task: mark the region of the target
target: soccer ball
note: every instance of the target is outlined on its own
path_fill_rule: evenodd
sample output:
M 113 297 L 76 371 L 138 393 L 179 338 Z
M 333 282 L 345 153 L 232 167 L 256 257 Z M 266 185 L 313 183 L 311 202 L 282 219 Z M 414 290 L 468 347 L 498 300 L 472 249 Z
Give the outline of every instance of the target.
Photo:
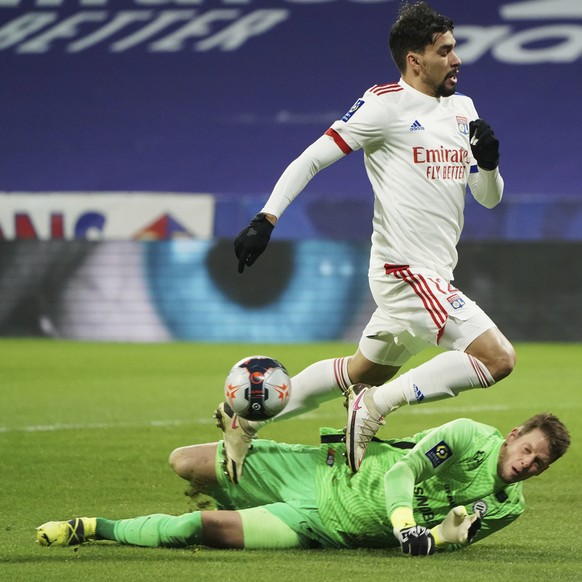
M 290 379 L 286 369 L 280 362 L 269 357 L 256 355 L 242 359 L 233 366 L 225 381 L 225 393 L 226 399 L 233 411 L 243 418 L 250 420 L 265 420 L 274 416 L 282 411 L 287 404 L 290 394 Z

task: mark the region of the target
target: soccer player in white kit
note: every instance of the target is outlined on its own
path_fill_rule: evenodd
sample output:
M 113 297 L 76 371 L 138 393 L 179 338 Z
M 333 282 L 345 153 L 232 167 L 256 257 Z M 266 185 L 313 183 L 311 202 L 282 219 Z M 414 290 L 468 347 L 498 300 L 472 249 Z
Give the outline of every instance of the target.
M 363 149 L 366 169 L 375 196 L 369 282 L 377 308 L 363 332 L 355 355 L 316 362 L 292 378 L 291 401 L 278 419 L 303 413 L 343 393 L 349 399 L 346 438 L 348 465 L 357 472 L 370 441 L 384 421 L 385 416 L 400 406 L 445 398 L 473 388 L 486 388 L 510 374 L 516 362 L 512 345 L 479 306 L 453 285 L 453 270 L 457 262 L 456 246 L 463 227 L 463 213 L 467 184 L 476 201 L 490 209 L 502 199 L 503 181 L 498 169 L 499 143 L 488 123 L 480 119 L 470 98 L 455 92 L 461 62 L 454 50 L 453 22 L 423 2 L 403 5 L 390 34 L 391 54 L 402 76 L 398 82 L 374 85 L 357 101 L 350 110 L 286 168 L 260 213 L 236 237 L 235 246 L 241 274 L 265 249 L 276 221 L 316 173 L 354 151 Z M 224 433 L 226 471 L 235 483 L 240 478 L 246 452 L 261 424 L 238 418 L 222 403 L 215 414 Z M 446 350 L 429 361 L 392 380 L 402 365 L 430 344 Z

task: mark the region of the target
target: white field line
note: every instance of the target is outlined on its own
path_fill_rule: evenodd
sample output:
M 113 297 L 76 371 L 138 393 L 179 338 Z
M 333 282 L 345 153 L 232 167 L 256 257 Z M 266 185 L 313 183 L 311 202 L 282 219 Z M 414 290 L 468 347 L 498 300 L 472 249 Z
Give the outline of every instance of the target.
M 48 432 L 74 430 L 98 430 L 134 428 L 161 427 L 190 425 L 199 423 L 204 424 L 210 423 L 213 419 L 200 419 L 195 421 L 165 420 L 156 420 L 140 422 L 108 422 L 86 423 L 60 423 L 44 425 L 33 425 L 21 427 L 12 427 L 0 426 L 0 433 L 21 432 Z
M 150 427 L 157 428 L 187 426 L 202 424 L 212 424 L 216 422 L 209 414 L 209 417 L 194 419 L 190 421 L 176 420 L 156 420 L 140 422 L 107 422 L 85 423 L 61 423 L 42 425 L 34 425 L 19 427 L 0 426 L 0 434 L 21 432 L 28 433 L 43 432 L 91 430 L 123 429 L 130 428 L 146 428 Z M 435 408 L 428 406 L 413 406 L 404 408 L 397 414 L 424 415 L 449 414 L 461 415 L 482 412 L 506 411 L 511 408 L 506 405 L 486 405 L 480 406 L 475 405 L 471 406 L 452 406 Z M 291 420 L 335 419 L 338 414 L 320 411 L 313 411 Z

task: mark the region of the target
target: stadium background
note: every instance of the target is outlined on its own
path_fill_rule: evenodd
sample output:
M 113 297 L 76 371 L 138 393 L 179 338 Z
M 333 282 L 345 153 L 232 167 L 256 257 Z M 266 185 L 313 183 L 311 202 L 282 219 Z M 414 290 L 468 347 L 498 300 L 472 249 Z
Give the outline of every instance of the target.
M 367 87 L 399 78 L 386 49 L 387 30 L 398 9 L 397 1 L 137 0 L 0 0 L 0 128 L 0 334 L 126 341 L 198 340 L 202 341 L 295 342 L 357 338 L 372 308 L 366 280 L 372 201 L 360 154 L 354 154 L 317 176 L 281 219 L 268 253 L 241 277 L 237 274 L 231 239 L 260 208 L 284 167 L 350 107 Z M 500 138 L 506 191 L 502 206 L 487 212 L 469 199 L 456 283 L 480 303 L 512 340 L 581 340 L 582 193 L 579 184 L 579 105 L 582 95 L 582 6 L 578 0 L 491 1 L 486 3 L 434 0 L 431 4 L 454 18 L 462 65 L 459 90 L 472 96 L 482 117 L 490 122 Z

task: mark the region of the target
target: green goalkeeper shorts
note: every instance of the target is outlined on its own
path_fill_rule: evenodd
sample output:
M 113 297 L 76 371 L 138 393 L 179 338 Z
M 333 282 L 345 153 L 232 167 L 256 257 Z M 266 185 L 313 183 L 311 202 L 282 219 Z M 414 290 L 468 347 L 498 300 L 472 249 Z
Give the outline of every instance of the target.
M 318 461 L 319 447 L 297 444 L 278 443 L 268 440 L 256 439 L 246 458 L 242 476 L 237 485 L 233 484 L 225 473 L 223 465 L 223 441 L 217 446 L 216 471 L 219 487 L 213 494 L 219 508 L 235 510 L 256 507 L 263 507 L 278 518 L 299 535 L 303 547 L 316 547 L 335 548 L 346 547 L 340 537 L 326 529 L 321 521 L 317 505 L 316 482 L 316 469 Z

